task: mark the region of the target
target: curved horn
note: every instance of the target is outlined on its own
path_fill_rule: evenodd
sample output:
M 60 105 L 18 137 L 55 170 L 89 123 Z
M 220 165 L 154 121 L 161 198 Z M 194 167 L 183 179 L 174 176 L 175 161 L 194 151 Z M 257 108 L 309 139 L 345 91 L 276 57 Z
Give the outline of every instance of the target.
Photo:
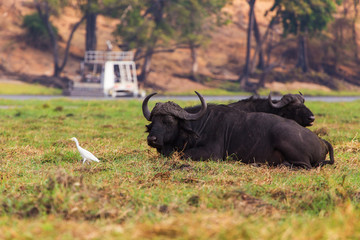
M 304 95 L 299 91 L 300 96 L 301 100 L 302 103 L 306 102 L 305 101 Z
M 268 100 L 269 104 L 274 108 L 281 108 L 285 106 L 291 102 L 292 101 L 288 98 L 284 99 L 283 97 L 279 102 L 275 103 L 273 103 L 271 97 L 271 93 L 269 93 Z
M 148 108 L 148 102 L 151 97 L 157 94 L 158 93 L 153 93 L 149 95 L 143 100 L 142 107 L 142 109 L 144 117 L 149 121 L 150 121 L 150 117 L 151 113 Z
M 196 91 L 195 92 L 198 96 L 201 102 L 201 107 L 200 111 L 194 114 L 193 114 L 186 112 L 185 116 L 184 114 L 184 119 L 187 120 L 196 120 L 203 116 L 206 113 L 207 109 L 207 105 L 202 95 Z

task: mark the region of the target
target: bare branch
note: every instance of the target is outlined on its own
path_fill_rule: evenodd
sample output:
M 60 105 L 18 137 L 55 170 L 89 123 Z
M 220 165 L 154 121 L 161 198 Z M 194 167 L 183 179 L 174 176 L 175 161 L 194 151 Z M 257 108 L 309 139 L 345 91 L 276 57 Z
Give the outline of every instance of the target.
M 258 53 L 262 47 L 263 44 L 267 39 L 269 33 L 272 29 L 279 16 L 278 12 L 277 14 L 270 22 L 263 37 L 260 41 L 259 44 L 257 44 L 253 58 L 250 65 L 250 72 L 251 74 L 254 70 L 255 63 Z
M 69 50 L 71 41 L 73 36 L 73 35 L 82 22 L 86 19 L 86 15 L 84 15 L 74 26 L 71 32 L 67 42 L 65 53 L 64 57 L 63 62 L 59 70 L 62 71 L 66 64 Z

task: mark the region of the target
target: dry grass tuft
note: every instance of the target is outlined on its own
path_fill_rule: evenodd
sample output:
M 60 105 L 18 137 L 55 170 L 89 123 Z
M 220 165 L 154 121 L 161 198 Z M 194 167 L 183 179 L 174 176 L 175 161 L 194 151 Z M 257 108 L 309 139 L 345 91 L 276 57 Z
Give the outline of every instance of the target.
M 33 187 L 33 193 L 26 196 L 9 194 L 3 201 L 1 205 L 0 212 L 16 216 L 20 218 L 36 217 L 40 214 L 53 214 L 68 220 L 73 219 L 79 220 L 112 219 L 119 221 L 123 221 L 124 215 L 120 208 L 131 200 L 128 194 L 122 192 L 118 192 L 114 189 L 107 188 L 103 187 L 99 188 L 85 183 L 83 176 L 74 176 L 67 174 L 64 169 L 60 169 L 55 172 L 53 176 L 49 176 L 47 180 L 43 185 Z
M 267 203 L 260 199 L 254 197 L 242 191 L 236 190 L 232 191 L 231 191 L 224 194 L 223 197 L 229 204 L 231 206 L 241 212 L 244 216 L 248 216 L 256 214 L 265 215 L 272 215 L 278 212 L 278 211 L 275 207 L 270 204 Z
M 155 175 L 152 180 L 153 181 L 157 179 L 160 179 L 161 181 L 165 181 L 170 179 L 171 173 L 167 171 L 168 172 L 163 172 L 155 174 Z
M 329 133 L 329 129 L 326 127 L 323 127 L 313 130 L 314 133 L 320 137 L 323 136 L 327 136 Z
M 102 166 L 96 166 L 96 165 L 92 167 L 86 166 L 87 165 L 84 165 L 77 167 L 73 170 L 81 173 L 97 174 L 95 173 L 104 172 L 110 170 L 110 167 Z
M 359 153 L 360 151 L 360 144 L 358 140 L 354 139 L 352 141 L 343 143 L 344 144 L 338 145 L 336 146 L 336 150 L 339 151 L 350 153 Z

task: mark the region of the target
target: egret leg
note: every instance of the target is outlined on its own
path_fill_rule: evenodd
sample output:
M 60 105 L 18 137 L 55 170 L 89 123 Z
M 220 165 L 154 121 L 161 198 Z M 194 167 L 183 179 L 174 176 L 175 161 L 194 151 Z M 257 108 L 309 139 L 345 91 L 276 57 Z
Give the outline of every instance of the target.
M 86 161 L 86 158 L 83 159 L 83 165 Z

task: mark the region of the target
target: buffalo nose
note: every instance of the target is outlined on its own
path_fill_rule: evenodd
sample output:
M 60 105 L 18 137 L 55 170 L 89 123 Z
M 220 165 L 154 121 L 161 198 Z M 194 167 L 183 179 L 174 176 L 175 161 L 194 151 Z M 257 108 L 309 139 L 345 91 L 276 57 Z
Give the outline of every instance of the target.
M 157 139 L 156 136 L 150 136 L 147 138 L 148 142 L 155 143 Z
M 309 120 L 314 121 L 315 120 L 315 116 L 311 116 L 310 115 Z

